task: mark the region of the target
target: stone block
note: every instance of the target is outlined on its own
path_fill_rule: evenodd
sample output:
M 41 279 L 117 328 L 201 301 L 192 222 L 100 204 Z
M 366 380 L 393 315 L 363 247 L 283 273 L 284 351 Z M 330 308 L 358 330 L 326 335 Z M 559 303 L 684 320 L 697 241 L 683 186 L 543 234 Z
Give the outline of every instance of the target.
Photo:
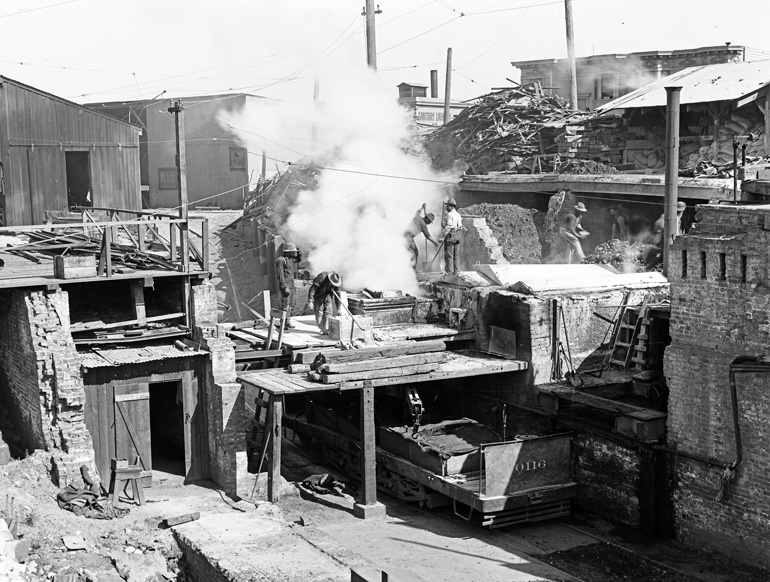
M 370 519 L 386 515 L 386 509 L 385 505 L 377 501 L 375 504 L 365 505 L 357 503 L 354 504 L 353 512 L 355 516 L 364 519 Z
M 369 343 L 372 339 L 373 319 L 366 316 L 356 315 L 352 318 L 348 316 L 334 317 L 329 317 L 329 335 L 330 339 L 338 341 L 349 341 L 352 339 L 363 339 Z M 351 337 L 351 327 L 352 329 L 352 338 Z M 355 317 L 355 323 L 352 321 Z
M 3 542 L 2 550 L 4 555 L 12 558 L 19 563 L 25 563 L 29 556 L 30 545 L 28 540 L 14 540 L 12 541 L 7 541 Z
M 92 277 L 96 276 L 96 257 L 93 255 L 59 255 L 54 257 L 54 277 L 62 279 L 70 279 Z

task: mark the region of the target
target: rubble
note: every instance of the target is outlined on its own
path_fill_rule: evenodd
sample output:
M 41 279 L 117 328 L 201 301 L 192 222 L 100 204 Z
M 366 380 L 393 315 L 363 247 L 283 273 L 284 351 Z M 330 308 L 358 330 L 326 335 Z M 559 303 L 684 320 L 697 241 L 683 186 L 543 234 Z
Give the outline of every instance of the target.
M 527 264 L 540 263 L 541 257 L 541 247 L 538 237 L 538 232 L 533 217 L 536 211 L 531 209 L 525 209 L 513 204 L 495 204 L 481 203 L 461 208 L 460 213 L 465 216 L 472 215 L 484 217 L 488 226 L 496 238 L 502 250 L 504 258 L 513 264 Z
M 572 111 L 563 99 L 556 96 L 547 96 L 535 86 L 530 85 L 494 92 L 481 97 L 478 103 L 468 107 L 450 122 L 427 137 L 425 146 L 436 169 L 446 171 L 456 166 L 461 160 L 472 174 L 483 174 L 495 171 L 516 170 L 530 172 L 534 164 L 544 164 L 535 156 L 556 156 L 559 149 L 556 139 L 568 122 L 578 123 L 594 114 Z

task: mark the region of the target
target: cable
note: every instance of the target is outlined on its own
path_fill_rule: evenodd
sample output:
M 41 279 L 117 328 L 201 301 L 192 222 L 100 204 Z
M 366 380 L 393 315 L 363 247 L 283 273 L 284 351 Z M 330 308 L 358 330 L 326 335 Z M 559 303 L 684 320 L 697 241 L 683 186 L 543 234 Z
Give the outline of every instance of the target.
M 554 5 L 559 4 L 563 4 L 563 0 L 554 1 L 537 4 L 531 4 L 525 7 L 524 6 L 514 7 L 502 9 L 482 11 L 472 12 L 465 14 L 468 16 L 472 16 L 490 14 L 494 13 L 511 11 L 518 10 L 528 10 L 529 8 L 536 7 Z
M 458 16 L 449 20 L 430 29 L 416 35 L 401 42 L 391 46 L 381 51 L 378 51 L 378 55 L 383 54 L 391 50 L 409 42 L 424 35 L 436 30 L 461 18 L 466 15 L 462 14 Z
M 66 0 L 58 3 L 35 8 L 20 11 L 3 15 L 0 15 L 0 19 L 24 14 L 45 9 L 72 3 L 79 1 L 80 0 Z
M 530 3 L 513 23 L 506 29 L 504 33 L 483 52 L 481 53 L 475 58 L 461 66 L 459 68 L 464 68 L 475 62 L 479 59 L 485 55 L 504 39 L 508 34 L 520 21 L 524 16 L 528 10 L 533 6 L 534 0 L 530 0 Z
M 465 78 L 471 82 L 478 85 L 487 91 L 488 91 L 492 90 L 483 85 L 468 77 L 462 73 L 458 70 L 454 69 L 452 69 L 455 73 Z

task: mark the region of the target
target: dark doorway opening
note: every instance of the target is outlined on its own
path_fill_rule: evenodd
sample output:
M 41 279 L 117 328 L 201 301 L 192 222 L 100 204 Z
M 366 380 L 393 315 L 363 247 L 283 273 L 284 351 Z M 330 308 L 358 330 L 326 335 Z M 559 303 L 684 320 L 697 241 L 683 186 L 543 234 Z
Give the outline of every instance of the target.
M 160 471 L 176 475 L 185 475 L 184 416 L 182 389 L 182 384 L 178 381 L 154 383 L 149 385 L 150 399 L 150 422 L 153 471 Z
M 93 200 L 91 190 L 90 167 L 90 159 L 88 151 L 69 151 L 65 153 L 66 175 L 68 199 L 68 206 L 93 206 Z

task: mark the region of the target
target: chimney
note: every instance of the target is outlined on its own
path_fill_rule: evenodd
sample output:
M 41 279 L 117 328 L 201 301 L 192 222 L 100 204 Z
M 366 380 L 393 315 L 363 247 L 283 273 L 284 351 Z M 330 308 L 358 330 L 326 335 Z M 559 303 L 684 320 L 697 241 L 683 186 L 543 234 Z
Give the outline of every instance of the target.
M 437 84 L 438 82 L 438 70 L 430 70 L 430 97 L 436 99 L 434 98 L 438 98 Z

